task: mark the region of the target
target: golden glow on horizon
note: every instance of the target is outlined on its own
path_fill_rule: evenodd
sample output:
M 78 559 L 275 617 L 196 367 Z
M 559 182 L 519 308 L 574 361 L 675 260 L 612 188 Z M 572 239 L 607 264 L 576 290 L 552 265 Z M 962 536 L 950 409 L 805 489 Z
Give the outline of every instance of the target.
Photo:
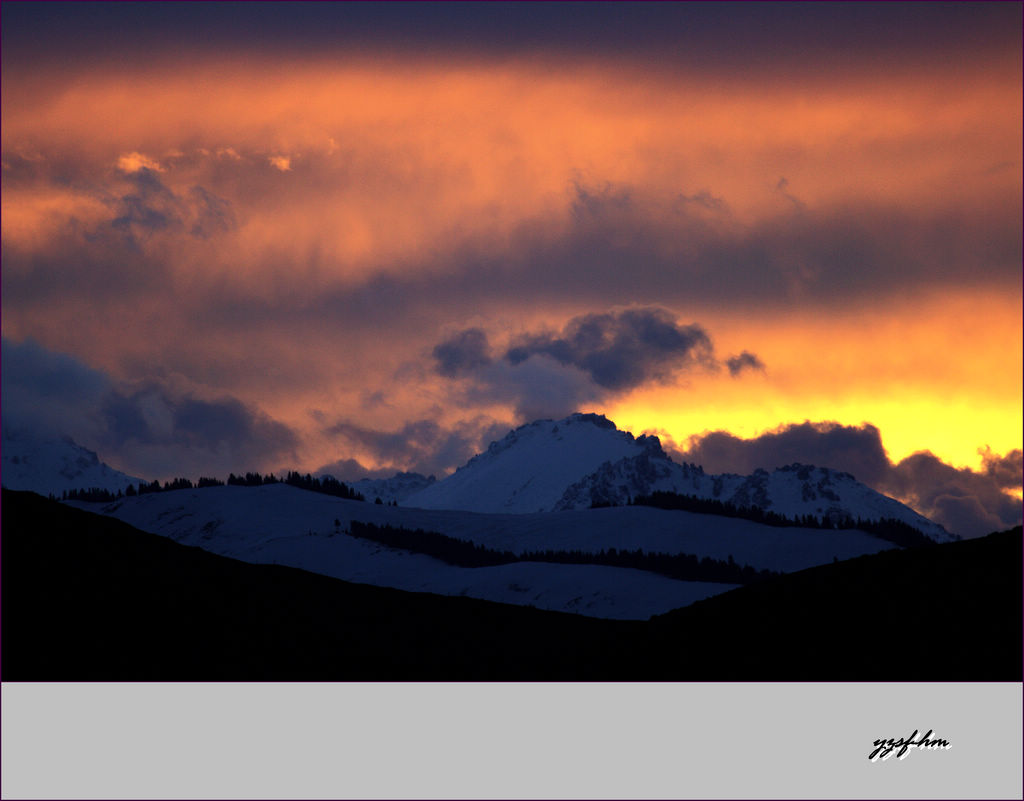
M 772 399 L 753 408 L 748 404 L 696 403 L 673 404 L 671 399 L 652 398 L 628 407 L 611 407 L 607 415 L 621 427 L 636 432 L 659 430 L 666 432 L 682 450 L 689 438 L 714 430 L 726 431 L 742 439 L 751 439 L 779 428 L 780 423 L 833 422 L 849 426 L 874 425 L 880 430 L 883 445 L 892 461 L 897 462 L 918 451 L 928 450 L 955 467 L 977 470 L 983 465 L 979 450 L 987 443 L 995 453 L 1002 455 L 1022 446 L 1021 425 L 993 425 L 993 421 L 1009 421 L 1015 413 L 1019 419 L 1020 409 L 996 404 L 981 408 L 974 399 L 942 404 L 930 399 L 882 401 L 865 396 L 852 398 L 841 404 L 820 402 L 815 399 L 799 400 Z
M 834 421 L 844 425 L 872 424 L 880 429 L 883 443 L 894 462 L 926 448 L 954 466 L 977 469 L 982 462 L 978 451 L 986 445 L 999 455 L 1022 447 L 1024 432 L 1022 308 L 1020 298 L 978 291 L 914 299 L 912 316 L 891 307 L 825 315 L 795 315 L 786 319 L 721 319 L 707 323 L 721 354 L 734 353 L 745 347 L 756 352 L 766 364 L 766 373 L 745 372 L 735 379 L 727 374 L 687 376 L 682 387 L 647 387 L 609 406 L 611 419 L 635 432 L 660 427 L 682 447 L 689 437 L 711 430 L 725 430 L 743 438 L 752 438 L 786 423 Z

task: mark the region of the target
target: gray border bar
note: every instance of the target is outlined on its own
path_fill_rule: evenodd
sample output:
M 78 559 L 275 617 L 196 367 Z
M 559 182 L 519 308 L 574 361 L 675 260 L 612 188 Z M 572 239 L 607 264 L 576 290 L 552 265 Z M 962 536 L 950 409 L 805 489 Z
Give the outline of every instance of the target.
M 4 798 L 444 798 L 967 799 L 1020 799 L 1022 795 L 1022 684 L 970 684 L 56 684 L 17 684 L 2 686 L 2 794 Z M 904 759 L 868 760 L 875 739 L 908 737 L 915 730 L 948 740 L 950 749 L 911 749 Z

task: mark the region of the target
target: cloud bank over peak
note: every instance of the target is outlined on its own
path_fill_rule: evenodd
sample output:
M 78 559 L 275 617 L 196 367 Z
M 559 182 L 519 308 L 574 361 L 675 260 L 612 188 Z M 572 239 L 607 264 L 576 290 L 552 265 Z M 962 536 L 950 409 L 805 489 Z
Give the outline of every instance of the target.
M 512 365 L 519 365 L 535 354 L 547 355 L 562 365 L 576 367 L 584 371 L 597 386 L 612 392 L 626 391 L 653 380 L 666 381 L 675 370 L 697 363 L 713 364 L 711 339 L 699 325 L 679 325 L 671 313 L 661 308 L 649 307 L 602 314 L 588 314 L 571 319 L 560 333 L 527 334 L 515 340 L 503 357 Z
M 765 370 L 765 365 L 757 355 L 744 350 L 738 355 L 727 359 L 726 364 L 731 375 L 736 376 L 746 369 L 761 371 Z
M 888 457 L 878 428 L 872 425 L 850 426 L 831 422 L 789 424 L 751 439 L 743 439 L 725 431 L 717 431 L 690 438 L 684 449 L 668 449 L 674 459 L 700 464 L 710 472 L 749 473 L 758 468 L 772 468 L 797 462 L 832 468 L 851 473 L 859 480 L 881 492 L 896 498 L 953 532 L 967 537 L 978 536 L 1020 524 L 1022 519 L 1022 501 L 1004 490 L 1021 490 L 1022 450 L 1016 449 L 1002 455 L 982 450 L 982 471 L 951 466 L 928 451 L 921 451 L 894 463 Z
M 487 335 L 481 328 L 471 328 L 458 332 L 433 348 L 433 357 L 436 362 L 435 369 L 442 377 L 455 378 L 461 375 L 471 374 L 474 370 L 491 365 L 492 359 Z
M 161 381 L 120 382 L 66 354 L 55 353 L 30 340 L 16 344 L 4 338 L 2 344 L 3 426 L 72 437 L 79 444 L 101 453 L 104 460 L 130 474 L 165 480 L 175 476 L 220 475 L 245 470 L 273 459 L 294 459 L 299 440 L 295 431 L 253 406 L 228 395 L 208 399 Z
M 655 306 L 573 316 L 560 330 L 545 330 L 513 335 L 503 348 L 493 346 L 487 333 L 480 328 L 470 328 L 455 332 L 432 349 L 435 373 L 449 379 L 468 379 L 467 394 L 479 400 L 512 399 L 521 420 L 564 416 L 588 403 L 620 395 L 652 383 L 669 383 L 688 370 L 720 370 L 710 334 L 699 324 L 681 324 L 669 310 Z M 730 375 L 735 377 L 745 368 L 764 369 L 762 361 L 754 354 L 746 351 L 726 361 Z
M 1006 454 L 1001 456 L 992 452 L 991 448 L 987 447 L 978 450 L 983 462 L 985 473 L 993 479 L 999 487 L 1006 489 L 1020 489 L 1022 484 L 1022 473 L 1024 473 L 1024 459 L 1021 449 L 1016 449 Z
M 426 475 L 442 475 L 452 468 L 462 464 L 492 441 L 507 433 L 508 427 L 482 415 L 446 426 L 433 419 L 427 418 L 410 421 L 393 430 L 380 429 L 347 420 L 339 421 L 325 428 L 323 434 L 337 444 L 339 451 L 348 454 L 358 454 L 386 467 L 372 469 L 365 466 L 361 459 L 348 456 L 320 467 L 316 472 L 330 474 L 341 480 L 356 481 L 365 478 L 378 478 L 389 477 L 399 471 L 417 472 Z
M 204 396 L 172 380 L 119 381 L 71 356 L 46 349 L 30 339 L 20 343 L 2 339 L 4 428 L 28 428 L 43 434 L 67 434 L 117 468 L 134 475 L 162 479 L 296 466 L 300 448 L 310 435 L 231 395 Z M 664 309 L 644 309 L 573 318 L 559 331 L 530 333 L 497 348 L 482 329 L 470 328 L 456 333 L 434 348 L 435 372 L 451 382 L 452 392 L 476 403 L 515 400 L 515 412 L 527 420 L 561 417 L 586 406 L 593 397 L 611 397 L 645 381 L 659 381 L 714 359 L 709 335 L 697 325 L 679 325 Z M 666 451 L 677 461 L 698 463 L 709 472 L 746 474 L 798 462 L 847 471 L 864 483 L 903 502 L 961 536 L 976 536 L 1021 524 L 1022 449 L 1001 453 L 982 448 L 980 470 L 951 466 L 929 451 L 920 451 L 894 463 L 888 456 L 877 426 L 807 421 L 785 425 L 748 440 L 720 430 L 692 437 L 682 446 L 674 446 L 666 432 L 661 432 Z M 345 417 L 318 416 L 316 439 L 330 443 L 338 458 L 318 469 L 345 480 L 386 476 L 408 470 L 441 476 L 507 433 L 510 421 L 473 413 L 470 403 L 463 418 L 445 422 L 440 409 L 390 427 Z

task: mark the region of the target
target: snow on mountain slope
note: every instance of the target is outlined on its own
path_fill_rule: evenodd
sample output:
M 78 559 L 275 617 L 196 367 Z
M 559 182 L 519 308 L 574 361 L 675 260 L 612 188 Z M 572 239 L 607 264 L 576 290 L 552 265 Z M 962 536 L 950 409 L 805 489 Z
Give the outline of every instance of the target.
M 279 484 L 259 487 L 219 487 L 156 493 L 107 504 L 73 504 L 81 508 L 109 514 L 138 528 L 247 562 L 276 562 L 356 582 L 521 604 L 600 617 L 643 619 L 730 589 L 733 585 L 677 581 L 642 571 L 593 565 L 563 565 L 528 562 L 484 568 L 456 568 L 426 556 L 394 550 L 344 534 L 351 520 L 426 530 L 518 553 L 545 549 L 595 552 L 611 548 L 709 556 L 784 572 L 889 549 L 892 545 L 862 532 L 769 527 L 745 520 L 636 506 L 552 513 L 495 515 L 446 510 L 426 510 L 344 500 Z
M 577 413 L 561 420 L 541 420 L 519 427 L 462 466 L 451 476 L 407 497 L 404 505 L 428 509 L 457 509 L 466 511 L 527 513 L 551 510 L 569 485 L 600 467 L 603 463 L 642 454 L 652 447 L 661 448 L 656 438 L 640 437 L 618 430 L 613 423 L 599 415 Z
M 702 468 L 691 464 L 676 464 L 666 455 L 651 452 L 605 464 L 568 488 L 554 508 L 559 510 L 588 508 L 594 505 L 625 505 L 635 496 L 664 491 L 722 501 L 740 507 L 754 506 L 792 518 L 805 515 L 839 520 L 848 517 L 869 520 L 892 518 L 905 522 L 939 542 L 958 539 L 943 528 L 901 503 L 857 482 L 851 474 L 807 465 L 793 464 L 773 471 L 757 470 L 750 476 L 705 474 Z
M 340 499 L 279 484 L 256 487 L 220 487 L 149 494 L 103 505 L 79 503 L 70 504 L 91 511 L 103 511 L 138 528 L 245 562 L 283 564 L 354 582 L 448 595 L 462 595 L 488 600 L 614 619 L 644 619 L 734 588 L 731 584 L 677 581 L 644 571 L 594 565 L 566 565 L 526 562 L 489 567 L 467 568 L 450 566 L 428 556 L 392 549 L 343 533 L 350 520 L 422 527 L 418 517 L 399 508 Z
M 567 488 L 555 506 L 555 510 L 583 509 L 598 506 L 626 506 L 632 498 L 658 491 L 668 491 L 726 500 L 721 495 L 732 496 L 744 479 L 736 475 L 713 476 L 705 474 L 702 468 L 689 464 L 677 464 L 662 452 L 640 454 L 604 464 L 594 472 L 582 477 Z
M 676 463 L 664 452 L 657 437 L 633 437 L 602 416 L 578 413 L 559 421 L 541 420 L 516 429 L 443 480 L 405 497 L 403 505 L 431 509 L 447 509 L 494 513 L 522 513 L 581 509 L 605 505 L 626 506 L 633 497 L 659 490 L 726 502 L 741 507 L 757 507 L 789 517 L 809 515 L 837 520 L 894 518 L 910 525 L 939 542 L 958 538 L 903 504 L 860 484 L 850 474 L 811 466 L 795 464 L 772 471 L 758 470 L 748 477 L 733 474 L 709 475 L 700 466 Z
M 436 480 L 434 476 L 428 477 L 416 472 L 400 472 L 389 478 L 383 479 L 375 479 L 365 478 L 355 482 L 345 482 L 354 490 L 364 496 L 366 500 L 372 502 L 378 497 L 386 504 L 394 501 L 402 504 L 408 496 L 434 484 Z
M 78 445 L 68 437 L 49 437 L 5 426 L 0 443 L 2 455 L 2 485 L 10 489 L 33 491 L 45 496 L 51 494 L 58 496 L 66 490 L 99 488 L 115 492 L 123 490 L 130 484 L 138 484 L 140 479 L 129 476 L 101 462 L 96 454 Z
M 766 476 L 764 470 L 750 477 L 764 487 L 770 504 L 767 508 L 789 517 L 805 514 L 834 518 L 842 515 L 869 520 L 888 518 L 897 519 L 912 526 L 938 542 L 955 541 L 958 537 L 899 501 L 878 492 L 857 481 L 851 474 L 810 465 L 792 464 L 775 470 Z

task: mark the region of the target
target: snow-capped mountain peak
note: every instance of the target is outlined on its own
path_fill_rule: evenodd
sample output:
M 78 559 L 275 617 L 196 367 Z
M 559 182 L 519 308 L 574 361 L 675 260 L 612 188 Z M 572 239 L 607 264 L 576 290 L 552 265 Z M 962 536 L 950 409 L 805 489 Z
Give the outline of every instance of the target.
M 129 484 L 138 484 L 142 480 L 127 475 L 100 461 L 96 453 L 78 445 L 68 436 L 48 436 L 4 425 L 2 435 L 2 484 L 9 489 L 33 491 L 43 495 L 59 495 L 66 490 L 98 488 L 115 492 L 126 489 Z
M 851 520 L 875 521 L 884 518 L 900 520 L 939 542 L 957 538 L 903 504 L 856 481 L 851 474 L 812 465 L 793 464 L 770 471 L 761 468 L 750 475 L 708 474 L 698 465 L 676 463 L 665 453 L 657 436 L 634 436 L 601 415 L 577 413 L 559 420 L 540 420 L 515 428 L 442 481 L 412 473 L 400 473 L 388 479 L 366 479 L 351 485 L 368 500 L 395 501 L 408 508 L 514 514 L 588 509 L 595 506 L 625 506 L 638 496 L 662 491 L 771 512 L 793 520 L 809 516 L 846 525 Z M 59 495 L 65 490 L 99 488 L 115 492 L 141 482 L 102 463 L 96 454 L 63 437 L 46 437 L 5 426 L 3 433 L 3 486 Z
M 732 474 L 708 475 L 697 465 L 676 463 L 668 457 L 643 454 L 607 464 L 568 487 L 554 508 L 559 511 L 607 505 L 616 506 L 628 504 L 635 497 L 661 491 L 719 501 L 737 507 L 755 507 L 793 519 L 809 515 L 816 518 L 842 521 L 849 518 L 866 520 L 895 519 L 912 526 L 938 542 L 957 539 L 939 525 L 922 516 L 905 505 L 858 482 L 851 474 L 827 468 L 796 463 L 770 471 L 758 469 L 748 476 Z
M 379 497 L 383 503 L 389 504 L 392 502 L 403 503 L 408 496 L 421 490 L 433 484 L 436 480 L 435 475 L 427 476 L 414 472 L 399 472 L 389 478 L 366 478 L 353 482 L 346 482 L 354 490 L 364 496 L 366 500 L 372 502 Z
M 474 457 L 449 477 L 406 498 L 405 505 L 431 509 L 459 509 L 468 511 L 525 513 L 552 510 L 571 483 L 596 470 L 605 463 L 647 453 L 665 455 L 656 437 L 636 437 L 619 429 L 603 415 L 576 413 L 560 420 L 540 420 L 518 427 Z
M 558 421 L 540 420 L 517 428 L 473 458 L 447 478 L 405 498 L 404 506 L 496 513 L 581 510 L 595 506 L 624 506 L 637 496 L 662 491 L 715 500 L 738 507 L 755 507 L 793 519 L 808 515 L 835 521 L 892 519 L 903 521 L 940 542 L 956 537 L 903 504 L 856 481 L 849 473 L 797 463 L 770 471 L 762 468 L 747 476 L 732 474 L 711 475 L 698 465 L 675 463 L 665 452 L 656 436 L 634 437 L 603 416 L 577 413 Z

